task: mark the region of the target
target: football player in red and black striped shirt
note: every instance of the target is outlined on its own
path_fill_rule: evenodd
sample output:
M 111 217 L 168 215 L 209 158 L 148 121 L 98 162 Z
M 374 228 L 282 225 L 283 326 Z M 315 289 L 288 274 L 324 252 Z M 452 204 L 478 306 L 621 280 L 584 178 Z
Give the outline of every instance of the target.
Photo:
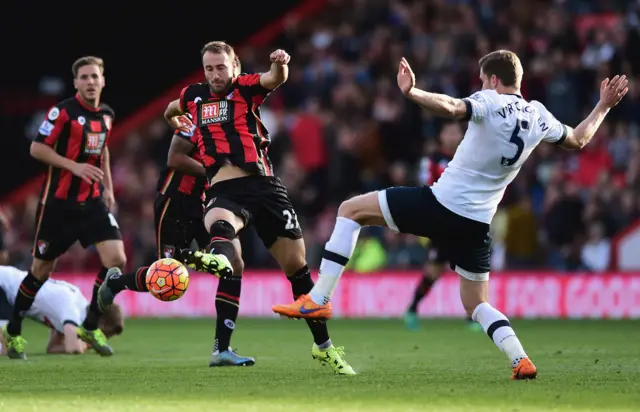
M 178 99 L 170 103 L 164 117 L 175 127 L 179 127 L 181 115 L 188 113 L 192 115 L 198 137 L 198 144 L 210 186 L 206 195 L 205 226 L 211 235 L 210 254 L 195 253 L 196 263 L 221 277 L 216 297 L 217 321 L 217 333 L 211 365 L 226 361 L 233 362 L 236 355 L 227 350 L 238 312 L 240 291 L 239 280 L 243 265 L 237 234 L 251 223 L 265 245 L 279 263 L 291 283 L 294 296 L 307 294 L 313 286 L 305 256 L 305 249 L 302 233 L 285 187 L 274 174 L 267 152 L 270 141 L 268 133 L 260 118 L 260 107 L 271 91 L 287 81 L 290 56 L 284 50 L 276 50 L 270 55 L 271 69 L 264 73 L 234 75 L 235 51 L 230 45 L 217 41 L 206 44 L 201 52 L 206 82 L 189 85 L 183 89 Z M 314 340 L 312 353 L 315 358 L 328 363 L 338 374 L 355 374 L 343 358 L 343 353 L 332 345 L 325 323 L 308 321 Z
M 438 151 L 422 158 L 420 162 L 419 177 L 419 182 L 430 187 L 437 181 L 453 157 L 457 148 L 463 137 L 463 131 L 459 123 L 454 122 L 445 124 L 440 133 L 440 146 Z M 448 259 L 441 248 L 436 244 L 431 243 L 428 252 L 423 275 L 415 290 L 413 299 L 404 317 L 405 325 L 412 330 L 419 328 L 419 321 L 417 313 L 418 305 L 429 293 L 435 283 L 445 271 Z M 480 326 L 469 317 L 467 318 L 469 326 L 477 329 Z
M 100 311 L 97 300 L 97 290 L 105 278 L 108 267 L 124 267 L 126 260 L 121 235 L 117 221 L 109 209 L 114 204 L 114 200 L 109 161 L 108 143 L 112 128 L 114 111 L 99 100 L 104 85 L 103 60 L 97 57 L 89 56 L 78 59 L 72 66 L 74 85 L 78 92 L 74 97 L 63 101 L 50 109 L 31 148 L 31 155 L 49 166 L 36 216 L 36 233 L 33 251 L 34 260 L 31 268 L 21 285 L 15 301 L 13 318 L 2 330 L 11 358 L 25 359 L 24 340 L 21 336 L 22 315 L 31 307 L 38 291 L 47 280 L 55 265 L 57 258 L 64 253 L 78 240 L 85 247 L 93 245 L 98 252 L 103 266 L 96 279 L 91 304 L 85 320 L 78 328 L 79 337 L 92 346 L 100 355 L 107 356 L 113 354 L 98 326 Z

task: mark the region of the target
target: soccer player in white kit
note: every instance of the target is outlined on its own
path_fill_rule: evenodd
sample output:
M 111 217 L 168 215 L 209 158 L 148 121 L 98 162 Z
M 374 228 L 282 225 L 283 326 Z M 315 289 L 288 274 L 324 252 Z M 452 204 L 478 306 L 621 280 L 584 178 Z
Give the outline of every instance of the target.
M 77 337 L 77 326 L 81 324 L 85 318 L 90 303 L 76 286 L 64 281 L 49 279 L 41 288 L 33 304 L 25 316 L 51 328 L 50 338 L 47 347 L 47 353 L 82 353 L 86 351 L 87 345 Z M 28 273 L 11 266 L 0 266 L 0 323 L 11 318 L 13 305 L 22 281 Z M 119 334 L 123 331 L 123 324 L 120 309 L 116 307 L 107 313 L 103 314 L 99 321 L 100 328 L 107 337 Z
M 330 299 L 340 277 L 354 250 L 361 227 L 371 225 L 388 227 L 392 230 L 430 238 L 445 249 L 452 269 L 460 275 L 460 294 L 464 310 L 476 321 L 511 362 L 513 379 L 531 379 L 537 376 L 536 366 L 529 359 L 506 316 L 491 306 L 488 301 L 491 242 L 489 230 L 492 219 L 508 185 L 516 176 L 524 162 L 541 141 L 553 143 L 568 149 L 581 149 L 591 140 L 610 109 L 619 103 L 628 90 L 626 76 L 616 76 L 601 83 L 600 100 L 589 116 L 574 129 L 562 124 L 538 101 L 525 101 L 519 93 L 523 72 L 519 58 L 512 51 L 500 50 L 486 55 L 479 61 L 482 90 L 464 99 L 426 92 L 415 88 L 415 77 L 405 58 L 400 61 L 397 79 L 398 86 L 406 97 L 436 115 L 470 122 L 464 137 L 451 162 L 433 187 L 397 187 L 358 196 L 341 203 L 335 228 L 325 247 L 318 281 L 309 294 L 288 305 L 274 305 L 274 312 L 293 318 L 329 319 L 332 314 Z

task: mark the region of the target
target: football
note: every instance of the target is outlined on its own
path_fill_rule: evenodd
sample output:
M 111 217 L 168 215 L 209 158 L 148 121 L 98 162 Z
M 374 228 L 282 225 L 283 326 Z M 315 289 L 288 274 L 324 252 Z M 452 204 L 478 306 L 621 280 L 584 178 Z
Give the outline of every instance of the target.
M 174 259 L 169 258 L 165 258 L 157 261 L 152 264 L 147 271 L 146 278 L 146 282 L 149 292 L 156 298 L 162 301 L 173 301 L 178 299 L 184 295 L 189 285 L 189 274 L 187 268 L 180 262 Z

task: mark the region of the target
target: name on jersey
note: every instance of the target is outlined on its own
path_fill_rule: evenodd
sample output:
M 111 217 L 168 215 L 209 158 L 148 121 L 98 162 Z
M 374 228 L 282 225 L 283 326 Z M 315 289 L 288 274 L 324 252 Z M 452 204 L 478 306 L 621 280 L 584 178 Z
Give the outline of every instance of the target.
M 106 138 L 106 133 L 87 133 L 85 148 L 85 154 L 94 155 L 101 155 L 103 148 Z
M 227 100 L 223 100 L 217 102 L 205 103 L 201 105 L 200 114 L 200 125 L 206 125 L 218 123 L 223 123 L 229 121 L 229 104 Z
M 522 112 L 533 115 L 537 113 L 536 109 L 529 105 L 522 104 L 518 101 L 507 104 L 497 111 L 498 114 L 505 119 L 509 116 L 513 114 L 518 112 Z M 537 116 L 537 122 L 538 126 L 542 129 L 543 132 L 547 131 L 549 127 L 542 118 L 541 116 Z

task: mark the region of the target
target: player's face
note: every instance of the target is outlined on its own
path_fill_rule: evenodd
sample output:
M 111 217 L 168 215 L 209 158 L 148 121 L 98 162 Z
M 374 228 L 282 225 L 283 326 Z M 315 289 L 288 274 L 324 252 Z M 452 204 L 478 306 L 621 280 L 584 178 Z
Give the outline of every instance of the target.
M 98 100 L 105 83 L 104 78 L 100 69 L 97 65 L 86 65 L 79 68 L 75 79 L 74 80 L 74 86 L 78 91 L 83 99 L 87 101 L 93 101 Z
M 216 53 L 206 52 L 203 57 L 203 65 L 206 78 L 211 90 L 217 93 L 222 93 L 228 88 L 231 83 L 235 70 L 235 65 L 233 59 L 226 53 Z

